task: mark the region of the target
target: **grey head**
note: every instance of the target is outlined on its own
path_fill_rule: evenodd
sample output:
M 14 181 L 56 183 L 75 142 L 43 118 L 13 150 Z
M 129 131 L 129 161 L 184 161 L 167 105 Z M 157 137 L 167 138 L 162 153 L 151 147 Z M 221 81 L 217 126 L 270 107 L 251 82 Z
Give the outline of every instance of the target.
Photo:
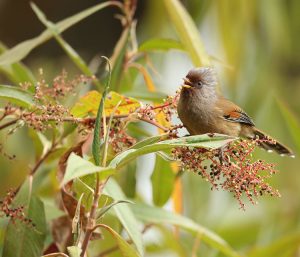
M 210 67 L 200 67 L 198 68 L 194 68 L 190 70 L 184 79 L 184 83 L 183 87 L 188 88 L 203 89 L 206 87 L 214 88 L 217 84 L 217 79 L 216 74 L 214 69 Z

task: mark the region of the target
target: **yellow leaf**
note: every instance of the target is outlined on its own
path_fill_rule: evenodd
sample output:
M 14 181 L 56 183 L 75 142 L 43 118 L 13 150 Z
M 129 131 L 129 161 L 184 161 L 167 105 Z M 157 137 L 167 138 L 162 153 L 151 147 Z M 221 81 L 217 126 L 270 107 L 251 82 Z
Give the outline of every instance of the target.
M 130 97 L 126 97 L 115 92 L 111 91 L 108 95 L 105 100 L 104 106 L 105 116 L 109 117 L 118 103 L 121 102 L 115 112 L 115 115 L 126 115 L 134 112 L 137 108 L 141 107 L 141 103 L 135 99 Z M 71 114 L 77 117 L 96 116 L 98 108 L 102 95 L 97 91 L 91 91 L 87 93 L 87 94 L 80 98 L 78 102 L 74 106 L 71 110 Z

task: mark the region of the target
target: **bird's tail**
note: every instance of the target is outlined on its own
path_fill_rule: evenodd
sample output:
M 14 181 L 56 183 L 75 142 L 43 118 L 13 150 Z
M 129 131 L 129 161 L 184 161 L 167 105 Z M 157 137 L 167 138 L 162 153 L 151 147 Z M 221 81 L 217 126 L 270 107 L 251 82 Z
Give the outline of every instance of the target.
M 286 156 L 295 157 L 294 153 L 287 147 L 275 140 L 270 137 L 263 132 L 255 128 L 253 132 L 254 132 L 254 136 L 259 138 L 260 139 L 264 141 L 262 142 L 261 142 L 259 146 L 264 149 L 270 152 L 274 151 L 282 156 Z

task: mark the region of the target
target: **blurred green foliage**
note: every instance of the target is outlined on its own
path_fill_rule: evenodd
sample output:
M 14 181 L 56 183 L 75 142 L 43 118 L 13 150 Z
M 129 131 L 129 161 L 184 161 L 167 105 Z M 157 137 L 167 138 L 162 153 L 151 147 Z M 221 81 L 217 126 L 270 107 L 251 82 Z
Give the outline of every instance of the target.
M 146 1 L 142 16 L 137 22 L 137 34 L 132 36 L 133 30 L 125 28 L 116 46 L 111 46 L 112 62 L 114 67 L 112 77 L 112 89 L 127 95 L 149 101 L 157 101 L 167 94 L 173 94 L 181 83 L 181 79 L 193 65 L 211 64 L 217 68 L 220 82 L 220 90 L 229 98 L 244 108 L 253 118 L 257 126 L 291 147 L 296 153 L 296 159 L 285 158 L 258 150 L 254 158 L 262 158 L 276 164 L 281 172 L 274 176 L 270 183 L 281 192 L 282 198 L 260 199 L 259 204 L 254 206 L 248 204 L 245 212 L 239 209 L 235 200 L 226 192 L 212 192 L 208 184 L 196 175 L 184 173 L 182 177 L 183 187 L 183 213 L 187 218 L 171 216 L 162 209 L 154 208 L 146 212 L 148 205 L 139 204 L 131 210 L 127 205 L 122 209 L 115 208 L 115 215 L 120 217 L 124 209 L 143 221 L 163 224 L 168 223 L 177 225 L 191 232 L 191 234 L 182 233 L 176 235 L 167 228 L 158 227 L 153 234 L 144 234 L 145 256 L 223 256 L 229 250 L 228 256 L 235 256 L 228 244 L 243 256 L 298 256 L 300 247 L 300 189 L 299 185 L 300 123 L 300 36 L 299 32 L 300 16 L 300 2 L 296 0 L 283 1 L 277 0 L 255 0 L 251 1 L 229 0 L 221 1 L 203 0 L 188 0 L 182 1 L 188 12 L 182 9 L 179 1 L 171 0 L 163 1 Z M 45 73 L 54 74 L 63 68 L 72 73 L 84 73 L 88 75 L 95 73 L 89 60 L 84 60 L 63 38 L 62 27 L 66 27 L 66 23 L 50 23 L 40 12 L 39 18 L 49 30 L 44 35 L 24 46 L 25 51 L 7 50 L 2 44 L 0 50 L 7 53 L 0 56 L 0 73 L 14 86 L 23 81 L 36 82 L 37 68 L 42 67 Z M 170 165 L 164 169 L 165 163 L 161 156 L 155 158 L 141 158 L 126 168 L 116 177 L 127 196 L 141 202 L 163 206 L 170 197 L 175 177 L 159 177 L 158 164 L 166 175 L 171 175 Z M 2 131 L 0 135 L 4 153 L 18 156 L 13 161 L 1 155 L 0 194 L 4 195 L 7 189 L 19 186 L 24 180 L 30 169 L 41 154 L 45 141 L 39 140 L 39 148 L 31 130 L 19 129 L 13 135 L 7 136 L 7 130 Z M 58 192 L 59 188 L 56 176 L 57 158 L 49 158 L 36 175 L 37 192 L 45 204 L 45 213 L 56 218 L 55 208 L 47 203 Z M 62 64 L 53 65 L 55 61 L 41 56 L 26 67 L 20 62 L 30 51 L 50 37 L 54 37 L 66 54 L 62 59 Z M 125 70 L 122 65 L 127 57 L 128 50 L 146 53 L 147 58 L 138 58 L 133 61 L 146 68 L 146 75 L 132 66 Z M 112 236 L 107 235 L 106 239 L 98 244 L 92 243 L 91 257 L 94 249 L 100 251 L 114 245 L 116 233 L 109 231 Z M 143 137 L 140 131 L 146 129 L 147 133 L 158 134 L 146 126 L 133 126 L 131 133 Z M 121 226 L 113 217 L 109 216 L 104 219 L 115 231 L 121 231 Z M 0 247 L 2 250 L 7 221 L 0 221 Z M 211 237 L 203 232 L 202 227 L 216 232 L 220 237 Z M 102 89 L 101 75 L 99 80 L 88 89 Z M 130 45 L 129 37 L 137 36 L 137 46 Z M 157 92 L 149 92 L 152 83 L 144 77 L 150 76 Z M 70 146 L 75 137 L 70 135 L 65 145 Z M 172 208 L 170 199 L 165 206 L 166 210 Z M 75 23 L 76 18 L 68 20 L 70 26 Z M 113 189 L 111 193 L 108 186 L 107 194 L 117 194 Z M 116 199 L 125 197 L 122 191 Z M 48 235 L 47 244 L 51 241 L 52 236 Z M 121 256 L 118 252 L 108 256 Z M 223 238 L 225 247 L 221 254 Z M 101 3 L 97 6 L 101 9 L 105 4 Z M 18 89 L 10 95 L 19 94 Z M 151 189 L 150 182 L 153 188 L 153 198 Z M 99 9 L 93 6 L 91 10 Z M 92 13 L 86 12 L 87 17 Z

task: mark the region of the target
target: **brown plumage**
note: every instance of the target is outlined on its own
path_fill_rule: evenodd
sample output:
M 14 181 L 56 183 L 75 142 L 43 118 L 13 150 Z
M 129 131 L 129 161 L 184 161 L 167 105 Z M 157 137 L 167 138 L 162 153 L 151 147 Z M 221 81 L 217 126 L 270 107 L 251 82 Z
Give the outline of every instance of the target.
M 218 133 L 236 137 L 241 137 L 251 139 L 258 137 L 261 139 L 271 138 L 256 128 L 251 118 L 238 106 L 217 93 L 216 90 L 217 81 L 214 70 L 212 68 L 204 67 L 191 69 L 184 80 L 184 84 L 180 96 L 177 109 L 179 117 L 191 135 L 194 135 L 208 133 Z M 274 143 L 269 142 L 263 143 L 259 146 L 269 151 L 273 150 L 279 154 L 284 155 L 293 156 L 292 151 L 274 139 Z

